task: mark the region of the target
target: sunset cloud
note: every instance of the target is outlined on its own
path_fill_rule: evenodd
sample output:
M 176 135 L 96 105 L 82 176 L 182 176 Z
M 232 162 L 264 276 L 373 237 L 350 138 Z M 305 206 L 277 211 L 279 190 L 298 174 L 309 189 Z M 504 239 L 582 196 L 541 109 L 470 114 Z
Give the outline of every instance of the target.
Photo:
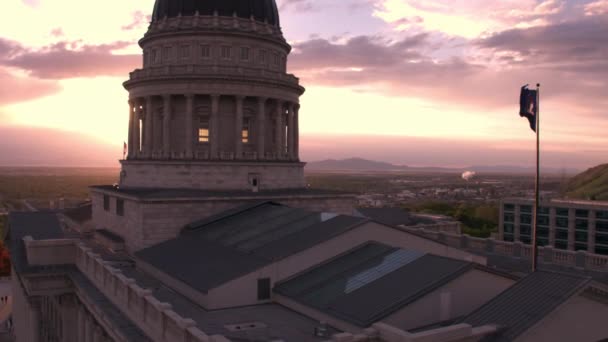
M 61 79 L 83 77 L 93 77 L 105 75 L 116 75 L 125 76 L 130 71 L 136 68 L 141 61 L 141 56 L 135 55 L 124 55 L 114 54 L 115 51 L 123 49 L 133 44 L 129 42 L 119 41 L 109 44 L 91 45 L 76 41 L 64 41 L 47 46 L 40 49 L 29 49 L 16 42 L 0 38 L 0 64 L 6 66 L 25 70 L 34 77 L 46 79 Z

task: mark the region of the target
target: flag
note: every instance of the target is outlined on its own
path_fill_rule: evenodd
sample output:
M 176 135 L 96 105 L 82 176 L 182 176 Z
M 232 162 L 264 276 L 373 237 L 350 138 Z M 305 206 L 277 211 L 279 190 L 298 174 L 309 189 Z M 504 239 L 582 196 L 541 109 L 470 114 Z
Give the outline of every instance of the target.
M 538 101 L 537 97 L 538 91 L 529 89 L 527 84 L 521 88 L 520 103 L 520 116 L 525 117 L 529 120 L 531 129 L 536 132 L 536 120 L 538 112 Z
M 123 142 L 123 159 L 126 158 L 127 150 L 127 143 L 125 142 Z

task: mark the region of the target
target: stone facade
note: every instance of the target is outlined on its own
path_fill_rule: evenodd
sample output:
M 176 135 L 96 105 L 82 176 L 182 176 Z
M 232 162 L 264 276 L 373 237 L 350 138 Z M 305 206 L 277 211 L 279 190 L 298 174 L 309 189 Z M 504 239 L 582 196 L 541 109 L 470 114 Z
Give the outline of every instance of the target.
M 343 214 L 351 214 L 353 210 L 353 197 L 349 195 L 323 194 L 307 195 L 296 192 L 281 195 L 263 194 L 258 196 L 239 193 L 193 197 L 156 198 L 143 198 L 131 196 L 117 191 L 92 189 L 91 194 L 93 205 L 93 222 L 100 228 L 106 229 L 124 238 L 127 250 L 133 252 L 176 237 L 184 226 L 190 223 L 233 208 L 242 205 L 258 202 L 262 200 L 271 200 L 293 207 L 322 212 L 331 212 Z M 123 204 L 122 216 L 117 213 L 117 203 L 120 199 Z M 107 201 L 108 206 L 104 206 L 104 196 Z

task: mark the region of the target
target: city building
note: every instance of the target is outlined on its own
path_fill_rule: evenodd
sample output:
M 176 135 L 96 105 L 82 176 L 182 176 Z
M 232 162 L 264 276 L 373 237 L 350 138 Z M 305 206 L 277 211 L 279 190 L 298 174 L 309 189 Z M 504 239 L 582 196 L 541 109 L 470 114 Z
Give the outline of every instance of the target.
M 608 255 L 608 202 L 568 200 L 551 200 L 549 201 L 541 201 L 538 219 L 538 241 L 541 246 L 549 245 L 559 249 L 574 251 L 586 251 L 590 253 Z M 527 244 L 531 243 L 534 201 L 523 199 L 511 199 L 503 201 L 500 211 L 499 239 L 506 241 L 520 241 Z
M 140 42 L 144 57 L 143 69 L 134 71 L 124 86 L 129 92 L 129 157 L 121 161 L 120 184 L 91 186 L 91 203 L 61 212 L 51 211 L 10 212 L 6 240 L 11 253 L 12 277 L 13 332 L 17 342 L 71 342 L 144 341 L 165 342 L 286 341 L 295 342 L 330 341 L 426 341 L 441 342 L 511 340 L 530 333 L 545 337 L 572 328 L 563 321 L 585 322 L 585 329 L 569 333 L 580 341 L 595 341 L 608 336 L 603 320 L 608 314 L 607 286 L 587 277 L 540 271 L 525 277 L 489 265 L 489 258 L 460 246 L 480 246 L 489 251 L 499 245 L 457 234 L 458 246 L 450 245 L 449 233 L 433 231 L 440 239 L 426 238 L 424 229 L 410 230 L 354 214 L 354 195 L 306 188 L 299 154 L 299 97 L 304 91 L 296 77 L 285 72 L 286 60 L 291 48 L 282 36 L 277 6 L 274 0 L 156 0 L 149 30 Z M 576 317 L 559 315 L 559 308 L 567 304 L 578 308 Z M 526 321 L 513 319 L 523 311 Z

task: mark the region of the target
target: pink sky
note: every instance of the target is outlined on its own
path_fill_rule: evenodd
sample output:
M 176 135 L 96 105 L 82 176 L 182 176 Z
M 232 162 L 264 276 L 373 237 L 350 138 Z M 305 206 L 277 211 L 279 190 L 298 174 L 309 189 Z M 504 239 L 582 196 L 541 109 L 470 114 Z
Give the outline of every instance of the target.
M 408 165 L 459 166 L 486 164 L 532 165 L 534 136 L 518 113 L 518 90 L 524 83 L 542 83 L 543 164 L 553 167 L 585 168 L 605 162 L 608 149 L 608 119 L 608 0 L 501 0 L 284 0 L 279 2 L 284 34 L 294 48 L 289 61 L 289 71 L 299 76 L 307 91 L 301 99 L 302 158 L 310 159 L 361 157 Z M 88 1 L 59 0 L 4 0 L 0 33 L 0 165 L 29 165 L 50 164 L 116 166 L 127 130 L 127 94 L 121 85 L 130 71 L 141 66 L 140 50 L 136 43 L 145 31 L 154 0 L 107 0 L 93 7 Z

